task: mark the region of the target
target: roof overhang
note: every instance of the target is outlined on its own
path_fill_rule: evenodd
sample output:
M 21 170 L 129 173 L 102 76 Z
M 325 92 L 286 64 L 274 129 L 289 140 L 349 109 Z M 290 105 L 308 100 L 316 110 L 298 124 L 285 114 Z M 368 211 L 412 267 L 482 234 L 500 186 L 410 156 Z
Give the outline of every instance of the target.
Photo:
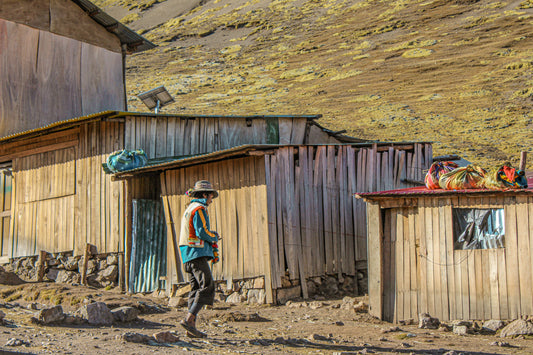
M 138 34 L 121 23 L 100 9 L 90 1 L 86 0 L 71 0 L 80 7 L 94 20 L 102 26 L 108 31 L 116 35 L 120 40 L 121 44 L 126 45 L 127 49 L 127 53 L 135 53 L 151 49 L 156 47 L 156 45 Z

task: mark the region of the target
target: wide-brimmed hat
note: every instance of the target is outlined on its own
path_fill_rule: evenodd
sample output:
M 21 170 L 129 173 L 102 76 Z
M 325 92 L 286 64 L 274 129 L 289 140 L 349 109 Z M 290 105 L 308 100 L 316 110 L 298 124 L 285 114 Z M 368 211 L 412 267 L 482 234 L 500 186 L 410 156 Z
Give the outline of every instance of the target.
M 188 190 L 186 194 L 191 197 L 196 197 L 203 193 L 212 193 L 214 194 L 213 198 L 219 197 L 218 196 L 218 192 L 213 188 L 211 183 L 208 181 L 204 180 L 200 180 L 195 183 L 194 187 Z

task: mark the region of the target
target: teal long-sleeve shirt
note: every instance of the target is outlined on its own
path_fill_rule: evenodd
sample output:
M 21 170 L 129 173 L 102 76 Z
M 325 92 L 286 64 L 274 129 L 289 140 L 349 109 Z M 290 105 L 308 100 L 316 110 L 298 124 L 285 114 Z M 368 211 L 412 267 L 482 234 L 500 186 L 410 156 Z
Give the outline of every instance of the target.
M 203 247 L 193 247 L 184 245 L 180 246 L 180 252 L 183 263 L 202 257 L 206 256 L 210 259 L 214 259 L 212 244 L 218 242 L 218 234 L 210 230 L 209 215 L 202 209 L 198 209 L 193 216 L 193 224 L 196 236 L 205 241 Z M 190 202 L 196 202 L 202 204 L 207 209 L 206 199 L 194 199 Z

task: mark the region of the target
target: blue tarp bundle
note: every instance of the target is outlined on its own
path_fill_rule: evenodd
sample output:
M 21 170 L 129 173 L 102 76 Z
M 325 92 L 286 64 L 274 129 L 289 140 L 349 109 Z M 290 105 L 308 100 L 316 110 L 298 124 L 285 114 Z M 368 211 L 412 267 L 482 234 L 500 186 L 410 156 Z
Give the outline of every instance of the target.
M 102 166 L 105 172 L 109 174 L 133 169 L 141 167 L 146 165 L 148 161 L 146 154 L 142 149 L 134 150 L 130 151 L 125 149 L 113 153 L 107 158 L 106 163 L 103 163 Z

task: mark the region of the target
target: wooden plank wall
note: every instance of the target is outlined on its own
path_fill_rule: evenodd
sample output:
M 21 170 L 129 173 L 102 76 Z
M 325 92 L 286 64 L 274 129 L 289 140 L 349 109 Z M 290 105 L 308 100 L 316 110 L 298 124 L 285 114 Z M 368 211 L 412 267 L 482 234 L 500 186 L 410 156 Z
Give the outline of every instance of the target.
M 111 182 L 111 176 L 104 173 L 101 165 L 112 152 L 123 148 L 124 136 L 124 124 L 120 122 L 107 122 L 103 121 L 85 124 L 80 127 L 80 143 L 76 168 L 76 197 L 75 206 L 76 234 L 75 253 L 79 255 L 87 243 L 96 245 L 98 253 L 102 253 L 123 251 L 124 221 L 124 199 L 123 182 Z
M 112 182 L 109 175 L 104 174 L 101 165 L 110 153 L 121 148 L 123 144 L 123 123 L 115 122 L 94 122 L 82 125 L 79 129 L 63 131 L 63 138 L 71 145 L 73 133 L 80 136 L 75 146 L 33 154 L 32 152 L 51 147 L 47 146 L 24 150 L 13 148 L 16 153 L 13 163 L 14 204 L 13 209 L 12 244 L 11 257 L 37 255 L 41 249 L 49 252 L 74 251 L 78 256 L 83 253 L 86 243 L 95 244 L 99 253 L 122 251 L 122 241 L 124 233 L 123 200 L 123 182 Z M 52 133 L 58 142 L 55 146 L 62 147 L 60 133 Z M 34 147 L 23 140 L 21 147 Z
M 164 157 L 190 155 L 207 153 L 219 150 L 227 149 L 246 144 L 277 144 L 278 142 L 269 142 L 266 119 L 260 118 L 251 119 L 247 122 L 246 118 L 234 118 L 228 117 L 214 118 L 208 117 L 186 118 L 167 116 L 162 117 L 146 116 L 131 116 L 126 118 L 125 149 L 144 149 L 149 159 Z M 279 144 L 304 144 L 305 132 L 307 124 L 307 118 L 278 118 L 279 131 Z
M 485 197 L 419 198 L 418 208 L 395 208 L 390 211 L 392 229 L 389 234 L 385 233 L 383 251 L 389 248 L 394 250 L 395 260 L 395 283 L 390 284 L 390 288 L 383 290 L 384 297 L 394 299 L 394 307 L 383 307 L 383 318 L 397 321 L 411 318 L 417 319 L 419 313 L 426 312 L 442 320 L 469 319 L 487 320 L 492 319 L 513 319 L 533 313 L 533 296 L 530 291 L 530 286 L 533 281 L 532 265 L 533 235 L 533 197 L 522 195 L 504 197 L 504 195 Z M 505 218 L 505 248 L 480 250 L 453 250 L 453 230 L 452 207 L 465 208 L 504 208 Z
M 162 194 L 168 228 L 167 252 L 168 260 L 167 277 L 170 281 L 167 285 L 187 281 L 187 277 L 183 271 L 177 248 L 181 226 L 182 216 L 190 200 L 184 193 L 199 180 L 208 180 L 217 188 L 219 195 L 208 209 L 212 229 L 217 231 L 223 238 L 219 245 L 221 261 L 213 266 L 213 277 L 218 280 L 245 279 L 264 275 L 269 285 L 270 279 L 268 264 L 270 259 L 268 243 L 267 206 L 264 157 L 251 157 L 232 159 L 185 168 L 167 171 L 162 174 Z
M 269 223 L 271 239 L 273 288 L 281 288 L 281 278 L 287 269 L 292 279 L 302 278 L 327 274 L 348 275 L 356 275 L 356 262 L 367 262 L 367 239 L 366 206 L 363 201 L 352 198 L 354 193 L 398 188 L 407 186 L 401 179 L 422 180 L 424 170 L 429 168 L 431 158 L 425 154 L 431 149 L 431 145 L 415 144 L 409 147 L 340 145 L 318 146 L 302 146 L 298 149 L 290 147 L 278 149 L 275 154 L 266 157 L 268 193 Z
M 46 31 L 33 28 L 20 24 L 0 19 L 0 31 L 3 35 L 0 45 L 0 130 L 0 137 L 47 125 L 51 123 L 105 110 L 124 110 L 125 104 L 122 65 L 122 54 L 115 52 Z

